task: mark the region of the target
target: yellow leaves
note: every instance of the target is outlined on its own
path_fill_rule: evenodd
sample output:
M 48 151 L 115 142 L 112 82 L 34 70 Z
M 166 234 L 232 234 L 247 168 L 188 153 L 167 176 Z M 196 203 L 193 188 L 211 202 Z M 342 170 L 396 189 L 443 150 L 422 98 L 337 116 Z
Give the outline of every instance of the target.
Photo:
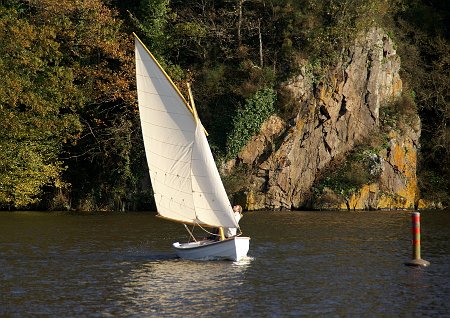
M 32 47 L 33 41 L 36 35 L 34 27 L 26 21 L 21 20 L 19 25 L 14 25 L 9 28 L 10 29 L 6 28 L 3 32 L 2 36 L 9 36 L 11 41 L 10 44 L 13 50 L 17 45 L 24 49 L 28 49 Z
M 180 33 L 181 35 L 189 37 L 199 37 L 201 38 L 206 36 L 207 34 L 207 30 L 204 25 L 199 24 L 201 23 L 195 22 L 186 22 L 182 23 L 178 23 L 175 27 L 176 31 Z
M 2 145 L 2 155 L 0 159 L 2 169 L 0 169 L 0 197 L 1 203 L 8 203 L 20 208 L 38 202 L 42 189 L 43 185 L 52 185 L 57 180 L 62 168 L 60 162 L 48 163 L 39 152 L 43 151 L 40 145 L 32 144 L 28 142 L 23 142 L 15 145 Z
M 105 125 L 105 122 L 103 120 L 96 118 L 95 117 L 94 121 L 98 127 L 99 126 Z
M 132 42 L 120 31 L 121 23 L 117 18 L 117 13 L 111 10 L 100 0 L 42 0 L 29 2 L 20 14 L 11 9 L 0 8 L 0 77 L 2 81 L 0 88 L 0 159 L 0 205 L 7 203 L 20 208 L 38 202 L 44 188 L 65 186 L 60 178 L 62 163 L 58 161 L 63 147 L 69 148 L 77 144 L 82 135 L 81 116 L 88 122 L 100 139 L 104 130 L 111 129 L 113 117 L 124 109 L 131 114 L 136 104 L 134 93 L 130 88 L 134 70 L 133 65 Z M 77 147 L 86 154 L 89 142 L 84 139 Z

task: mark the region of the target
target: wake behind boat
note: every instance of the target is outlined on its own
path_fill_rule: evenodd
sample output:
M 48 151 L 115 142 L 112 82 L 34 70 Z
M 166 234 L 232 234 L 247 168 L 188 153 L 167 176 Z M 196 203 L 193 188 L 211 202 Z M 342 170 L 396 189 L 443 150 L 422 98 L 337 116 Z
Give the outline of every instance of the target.
M 196 111 L 192 96 L 189 104 L 163 69 L 135 34 L 135 49 L 136 75 L 139 111 L 147 161 L 157 209 L 159 216 L 173 221 L 205 228 L 220 228 L 220 241 L 210 240 L 197 241 L 190 232 L 193 242 L 173 244 L 178 256 L 187 259 L 221 259 L 238 260 L 246 256 L 249 249 L 249 237 L 236 236 L 225 239 L 223 228 L 239 228 L 239 227 L 213 158 L 203 127 Z

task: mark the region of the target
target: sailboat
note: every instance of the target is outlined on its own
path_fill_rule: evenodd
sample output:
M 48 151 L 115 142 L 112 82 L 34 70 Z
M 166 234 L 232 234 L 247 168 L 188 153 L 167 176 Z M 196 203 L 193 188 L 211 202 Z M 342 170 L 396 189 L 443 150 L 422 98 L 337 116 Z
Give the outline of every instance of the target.
M 190 236 L 190 240 L 184 243 L 176 242 L 172 245 L 180 259 L 209 260 L 223 259 L 237 261 L 245 257 L 248 253 L 250 238 L 239 235 L 225 238 L 223 228 L 240 228 L 234 216 L 232 208 L 213 158 L 206 136 L 206 132 L 198 116 L 191 92 L 189 104 L 168 75 L 135 33 L 135 50 L 136 76 L 139 110 L 146 157 L 157 209 L 158 216 L 176 222 L 183 223 Z M 203 229 L 216 228 L 220 229 L 220 239 L 205 239 L 197 240 L 186 225 L 196 226 Z

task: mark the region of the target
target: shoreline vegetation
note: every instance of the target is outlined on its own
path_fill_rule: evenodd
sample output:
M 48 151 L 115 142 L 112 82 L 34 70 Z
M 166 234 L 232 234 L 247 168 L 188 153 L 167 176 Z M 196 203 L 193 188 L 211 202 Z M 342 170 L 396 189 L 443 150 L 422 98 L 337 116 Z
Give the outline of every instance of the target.
M 65 210 L 0 210 L 0 214 L 33 214 L 40 214 L 44 215 L 48 214 L 55 215 L 61 214 L 63 215 L 67 214 L 71 215 L 88 216 L 102 216 L 130 214 L 136 213 L 137 214 L 153 214 L 157 218 L 157 210 L 124 211 L 110 210 L 97 211 Z M 243 211 L 246 213 L 254 213 L 258 214 L 265 213 L 300 213 L 304 212 L 313 213 L 364 213 L 368 212 L 373 213 L 405 213 L 422 212 L 433 213 L 435 212 L 450 213 L 450 208 L 440 208 L 438 209 L 389 209 L 367 210 L 349 210 L 345 209 L 335 210 L 268 210 L 270 209 L 262 210 Z
M 146 164 L 137 106 L 132 32 L 137 33 L 187 97 L 186 82 L 192 83 L 196 104 L 231 199 L 251 210 L 309 210 L 364 210 L 368 206 L 388 206 L 394 202 L 399 211 L 414 209 L 447 209 L 450 201 L 450 135 L 448 131 L 449 53 L 449 11 L 447 1 L 435 0 L 356 1 L 306 0 L 239 0 L 216 3 L 212 1 L 96 1 L 46 0 L 39 1 L 5 0 L 0 5 L 0 210 L 51 211 L 146 211 L 156 209 Z M 348 128 L 348 132 L 339 129 L 339 118 L 346 119 L 354 108 L 349 92 L 356 91 L 360 82 L 349 69 L 355 64 L 354 43 L 362 36 L 368 38 L 376 28 L 385 34 L 376 44 L 382 48 L 379 58 L 370 47 L 361 46 L 367 53 L 364 62 L 368 86 L 373 84 L 369 75 L 380 65 L 385 68 L 381 76 L 395 72 L 400 76 L 391 82 L 393 101 L 374 101 L 378 96 L 365 87 L 362 107 L 366 107 L 369 126 Z M 280 156 L 299 144 L 318 151 L 314 158 L 304 155 L 305 168 L 313 160 L 322 163 L 304 188 L 289 183 L 299 166 L 290 166 L 289 156 Z M 395 191 L 385 185 L 399 182 L 402 178 L 409 182 Z M 311 144 L 312 137 L 322 140 L 323 148 Z M 389 177 L 385 183 L 379 179 L 395 173 L 398 178 Z M 347 143 L 338 144 L 332 132 Z M 363 131 L 372 137 L 367 143 Z

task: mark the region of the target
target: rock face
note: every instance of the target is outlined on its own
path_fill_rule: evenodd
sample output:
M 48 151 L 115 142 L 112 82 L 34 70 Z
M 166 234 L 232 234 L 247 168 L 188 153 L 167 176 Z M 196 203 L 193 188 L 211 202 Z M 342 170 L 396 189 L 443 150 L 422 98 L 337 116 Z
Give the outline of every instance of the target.
M 228 173 L 232 174 L 241 166 L 252 172 L 247 177 L 247 184 L 235 193 L 244 194 L 247 210 L 268 209 L 296 209 L 304 207 L 321 208 L 311 198 L 311 188 L 321 174 L 337 158 L 343 157 L 359 143 L 379 129 L 380 121 L 380 107 L 402 94 L 402 82 L 399 75 L 400 59 L 395 50 L 391 39 L 379 29 L 373 29 L 348 50 L 347 59 L 335 68 L 326 81 L 314 81 L 305 66 L 300 75 L 288 82 L 283 89 L 295 110 L 295 116 L 286 121 L 276 116 L 271 116 L 263 125 L 259 134 L 253 138 L 239 154 L 237 159 L 227 163 Z M 389 135 L 389 145 L 379 155 L 382 160 L 382 171 L 378 182 L 367 184 L 346 199 L 333 193 L 328 193 L 334 200 L 331 207 L 345 209 L 411 208 L 417 202 L 416 159 L 420 125 L 416 114 L 412 126 L 402 130 L 402 135 L 393 130 Z
M 418 132 L 410 131 L 405 135 L 402 136 L 393 130 L 390 135 L 391 138 L 387 150 L 380 153 L 382 159 L 382 172 L 378 182 L 365 185 L 337 208 L 355 210 L 368 209 L 412 209 L 418 204 L 418 188 L 416 176 L 417 154 L 417 146 L 416 142 L 419 137 Z

